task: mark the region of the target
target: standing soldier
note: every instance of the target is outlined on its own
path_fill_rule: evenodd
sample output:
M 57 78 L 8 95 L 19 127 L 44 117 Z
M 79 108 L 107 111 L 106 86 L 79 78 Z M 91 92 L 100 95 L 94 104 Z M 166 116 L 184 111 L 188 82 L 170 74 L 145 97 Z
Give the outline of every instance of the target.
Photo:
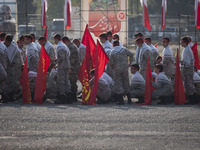
M 187 37 L 183 37 L 181 40 L 181 44 L 184 49 L 182 53 L 182 59 L 181 57 L 182 62 L 181 65 L 182 65 L 181 69 L 182 67 L 182 72 L 184 83 L 185 90 L 187 95 L 189 99 L 188 100 L 188 104 L 194 104 L 195 102 L 194 89 L 195 91 L 193 79 L 194 69 L 194 58 L 193 53 L 189 45 L 188 46 L 189 42 L 189 39 Z
M 86 46 L 81 43 L 78 39 L 74 39 L 73 42 L 78 48 L 78 53 L 80 65 L 81 65 L 85 56 L 86 50 Z
M 137 61 L 140 66 L 141 70 L 140 69 L 141 74 L 145 80 L 146 78 L 146 70 L 148 57 L 152 58 L 151 57 L 151 48 L 144 42 L 143 38 L 137 38 L 136 41 L 136 43 L 138 47 L 138 51 L 136 53 L 136 63 Z
M 100 39 L 100 40 L 103 45 L 104 50 L 108 57 L 109 57 L 110 54 L 113 48 L 112 44 L 110 43 L 108 39 L 106 34 L 104 33 L 103 33 L 99 35 Z
M 151 49 L 152 50 L 152 61 L 154 62 L 152 64 L 153 64 L 153 69 L 154 69 L 155 66 L 156 66 L 157 60 L 156 59 L 159 56 L 159 53 L 156 47 L 152 45 L 152 43 L 151 43 L 151 38 L 145 38 L 145 42 Z M 152 67 L 151 67 L 152 68 Z M 153 70 L 152 71 L 153 71 Z
M 33 33 L 29 34 L 33 37 L 32 43 L 33 42 L 36 46 L 37 47 L 39 56 L 40 56 L 41 47 L 39 43 L 35 40 L 35 34 Z
M 22 61 L 24 64 L 26 57 L 26 50 L 24 48 L 24 41 L 25 39 L 23 35 L 22 35 L 17 42 L 18 48 L 19 51 L 21 55 Z
M 129 104 L 131 103 L 130 88 L 129 81 L 128 68 L 131 64 L 133 60 L 133 53 L 131 52 L 126 48 L 119 46 L 119 41 L 114 41 L 113 44 L 114 49 L 113 50 L 111 53 L 109 62 L 114 74 L 115 90 L 115 92 L 117 100 L 117 104 L 122 105 L 124 104 L 123 95 L 126 94 L 128 98 L 128 102 Z M 129 58 L 129 65 L 128 62 L 128 56 Z
M 20 86 L 20 82 L 19 82 L 21 75 L 21 69 L 23 64 L 22 61 L 20 53 L 16 45 L 13 43 L 12 42 L 13 39 L 11 35 L 7 35 L 5 41 L 4 45 L 5 44 L 7 48 L 7 51 L 6 51 L 8 59 L 7 64 L 7 71 L 6 88 L 6 92 L 10 99 L 13 100 L 15 95 L 18 94 L 15 92 L 19 92 L 21 90 Z
M 108 41 L 112 44 L 113 44 L 113 40 L 114 42 L 113 37 L 113 33 L 110 31 L 109 30 L 106 34 L 108 38 Z
M 30 35 L 25 35 L 25 42 L 27 45 L 27 59 L 29 70 L 30 71 L 32 71 L 37 72 L 39 59 L 38 50 L 36 46 L 32 41 L 32 36 Z
M 1 42 L 0 43 L 0 95 L 2 96 L 1 101 L 3 103 L 4 103 L 8 102 L 7 97 L 5 93 L 5 81 L 7 77 L 7 55 L 6 53 L 7 49 L 5 45 Z
M 169 45 L 170 40 L 168 39 L 170 38 L 163 38 L 163 46 L 164 48 L 162 54 L 162 62 L 164 69 L 165 75 L 170 79 L 171 79 L 173 87 L 174 87 L 175 81 L 175 61 L 173 53 Z
M 63 37 L 62 40 L 64 44 L 66 44 L 70 51 L 70 61 L 72 73 L 70 75 L 69 73 L 69 78 L 71 86 L 71 95 L 74 102 L 77 102 L 77 96 L 76 98 L 77 91 L 78 85 L 77 87 L 78 73 L 80 69 L 80 64 L 78 54 L 78 49 L 75 44 L 72 43 L 68 37 Z
M 61 36 L 58 34 L 57 34 L 54 36 L 55 44 L 57 44 L 56 52 L 57 56 L 58 72 L 58 81 L 59 93 L 58 100 L 54 102 L 57 104 L 62 104 L 66 103 L 71 104 L 72 102 L 70 96 L 71 90 L 69 78 L 69 73 L 73 72 L 71 71 L 70 58 L 69 60 L 70 55 L 70 52 L 67 46 L 62 42 L 61 41 Z

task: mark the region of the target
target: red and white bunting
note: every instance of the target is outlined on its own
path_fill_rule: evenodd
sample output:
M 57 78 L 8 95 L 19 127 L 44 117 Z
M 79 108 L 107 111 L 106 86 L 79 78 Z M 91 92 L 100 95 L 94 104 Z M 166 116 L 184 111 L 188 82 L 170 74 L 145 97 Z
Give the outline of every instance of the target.
M 195 24 L 197 29 L 199 29 L 200 27 L 200 0 L 195 0 Z
M 43 28 L 46 27 L 46 19 L 47 5 L 47 0 L 41 0 L 41 25 Z
M 71 4 L 71 0 L 65 0 L 64 16 L 65 20 L 65 28 L 68 29 L 71 27 L 71 10 L 72 12 Z
M 167 5 L 167 0 L 162 0 L 162 31 L 165 27 L 166 29 L 166 19 Z

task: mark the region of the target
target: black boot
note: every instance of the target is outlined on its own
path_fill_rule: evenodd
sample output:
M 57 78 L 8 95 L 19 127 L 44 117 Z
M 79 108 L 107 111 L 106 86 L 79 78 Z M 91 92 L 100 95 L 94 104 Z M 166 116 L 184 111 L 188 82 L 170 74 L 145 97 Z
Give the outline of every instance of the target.
M 76 93 L 71 93 L 71 97 L 73 102 L 77 102 L 78 101 L 77 98 Z
M 105 104 L 106 102 L 98 96 L 97 97 L 97 102 L 95 103 L 100 104 Z
M 9 101 L 9 97 L 6 95 L 8 94 L 2 93 L 1 103 L 8 103 Z
M 189 95 L 188 98 L 188 103 L 187 101 L 186 105 L 191 105 L 195 104 L 195 99 L 194 95 Z
M 117 94 L 117 101 L 118 99 L 117 105 L 124 105 L 123 94 L 119 94 L 118 96 Z
M 64 94 L 60 95 L 59 95 L 58 99 L 53 103 L 55 104 L 66 104 L 66 95 Z
M 160 102 L 157 103 L 160 105 L 167 105 L 167 97 L 165 96 L 161 96 L 159 97 L 160 101 Z
M 138 102 L 136 102 L 136 104 L 140 104 L 144 103 L 144 97 L 138 97 Z
M 66 104 L 72 104 L 73 102 L 73 100 L 74 98 L 72 93 L 66 93 Z
M 126 94 L 126 95 L 128 99 L 128 104 L 132 104 L 131 95 L 130 94 Z

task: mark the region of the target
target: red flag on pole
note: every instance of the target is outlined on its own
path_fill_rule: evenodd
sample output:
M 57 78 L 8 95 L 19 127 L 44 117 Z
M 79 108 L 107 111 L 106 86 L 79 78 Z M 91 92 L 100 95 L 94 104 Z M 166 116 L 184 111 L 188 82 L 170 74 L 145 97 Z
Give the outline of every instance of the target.
M 147 67 L 146 72 L 146 79 L 145 92 L 144 101 L 145 101 L 144 105 L 151 105 L 151 93 L 154 89 L 155 88 L 151 87 L 151 83 L 150 80 L 153 81 L 153 78 L 150 66 L 150 57 L 148 57 Z
M 46 27 L 46 19 L 47 5 L 47 0 L 41 0 L 41 24 L 42 28 Z
M 71 27 L 71 11 L 72 9 L 71 4 L 71 0 L 65 0 L 65 10 L 64 8 L 65 12 L 64 10 L 65 24 L 65 28 L 68 29 Z
M 44 36 L 47 40 L 47 27 L 46 25 L 45 34 L 44 32 Z
M 176 71 L 175 82 L 175 86 L 174 99 L 174 103 L 177 105 L 181 105 L 186 103 L 186 99 L 185 94 L 184 87 L 183 83 L 180 69 L 179 56 L 178 49 L 177 49 L 176 64 Z
M 159 43 L 156 43 L 155 45 L 156 49 Z
M 38 104 L 42 104 L 42 100 L 44 95 L 44 93 L 46 89 L 46 74 L 50 64 L 50 60 L 51 61 L 45 49 L 44 50 L 44 46 L 42 44 L 41 49 L 40 56 L 38 65 L 38 69 L 36 81 L 35 92 L 34 99 L 34 103 Z
M 162 0 L 162 31 L 165 27 L 166 29 L 166 19 L 167 5 L 167 0 Z
M 91 89 L 89 85 L 90 76 L 90 72 L 94 67 L 94 57 L 96 49 L 96 45 L 89 31 L 88 26 L 87 24 L 86 27 L 82 40 L 82 44 L 86 46 L 86 53 L 81 67 L 79 73 L 79 79 L 82 84 L 82 104 L 89 105 L 95 104 L 94 103 L 94 101 L 91 101 L 90 97 Z
M 107 64 L 109 59 L 104 50 L 99 41 L 97 39 L 97 49 L 94 54 L 95 70 L 94 85 L 91 91 L 89 101 L 93 102 L 91 103 L 96 103 L 96 99 L 98 88 L 98 81 L 101 76 L 103 73 L 105 69 L 106 64 Z
M 197 29 L 199 29 L 200 27 L 200 0 L 195 0 L 195 24 Z
M 144 21 L 143 19 L 144 23 L 144 25 L 150 32 L 151 30 L 150 21 L 149 20 L 149 16 L 147 4 L 147 0 L 142 0 L 143 12 L 143 17 Z
M 20 83 L 22 87 L 23 93 L 23 104 L 32 104 L 31 94 L 30 89 L 28 77 L 28 69 L 27 60 L 27 56 L 26 58 L 24 68 L 20 79 Z
M 192 48 L 191 46 L 192 52 L 193 50 L 194 60 L 195 58 L 194 64 L 199 71 L 200 68 L 199 59 L 197 45 L 197 41 L 193 46 Z

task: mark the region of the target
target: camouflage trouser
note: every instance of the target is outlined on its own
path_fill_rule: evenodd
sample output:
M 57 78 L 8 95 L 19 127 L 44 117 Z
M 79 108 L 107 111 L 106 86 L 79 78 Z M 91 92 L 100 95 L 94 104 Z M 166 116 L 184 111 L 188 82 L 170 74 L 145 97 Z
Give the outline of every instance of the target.
M 128 69 L 125 70 L 120 72 L 118 72 L 116 71 L 114 75 L 115 76 L 114 80 L 115 84 L 115 93 L 117 94 L 121 94 L 130 93 L 130 86 L 129 82 Z
M 37 58 L 33 57 L 31 57 L 30 60 L 29 67 L 29 71 L 32 71 L 37 72 L 38 64 Z
M 57 95 L 59 91 L 58 90 L 58 80 L 57 73 L 58 75 L 57 71 L 53 71 L 48 75 L 47 86 L 46 93 L 48 98 L 56 98 Z
M 77 74 L 79 73 L 74 72 L 70 74 L 69 73 L 69 78 L 71 86 L 71 92 L 74 94 L 78 93 L 77 92 L 77 87 L 78 89 L 77 83 L 77 79 L 78 81 Z
M 191 67 L 183 67 L 182 70 L 184 85 L 184 87 L 187 95 L 193 95 L 195 90 L 193 79 L 193 75 L 194 71 L 193 66 Z
M 144 95 L 145 93 L 140 90 L 131 90 L 131 94 L 130 92 L 131 96 L 131 98 L 133 98 L 144 97 Z
M 101 84 L 101 82 L 98 86 L 98 93 L 97 91 L 98 98 L 99 96 L 102 100 L 107 101 L 111 98 L 111 91 L 110 86 L 106 84 Z
M 71 92 L 71 88 L 69 78 L 68 70 L 66 69 L 58 69 L 58 82 L 59 94 L 62 95 L 66 92 L 67 93 Z

